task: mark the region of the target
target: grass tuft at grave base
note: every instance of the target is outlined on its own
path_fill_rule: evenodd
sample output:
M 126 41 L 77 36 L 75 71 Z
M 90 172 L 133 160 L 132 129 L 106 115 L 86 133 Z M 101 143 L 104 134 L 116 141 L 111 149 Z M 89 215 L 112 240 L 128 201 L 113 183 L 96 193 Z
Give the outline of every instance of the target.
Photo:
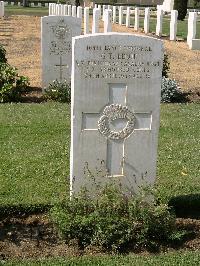
M 70 141 L 70 106 L 66 104 L 48 102 L 44 104 L 0 104 L 0 145 L 1 149 L 0 156 L 0 213 L 6 213 L 8 209 L 21 213 L 26 212 L 43 211 L 66 198 L 69 192 L 69 163 Z M 185 197 L 191 195 L 190 200 L 190 206 L 195 198 L 195 205 L 200 206 L 199 193 L 200 189 L 199 174 L 199 151 L 200 147 L 199 130 L 199 108 L 198 104 L 163 104 L 161 107 L 161 122 L 159 140 L 157 182 L 159 196 L 162 201 L 167 202 L 175 197 Z

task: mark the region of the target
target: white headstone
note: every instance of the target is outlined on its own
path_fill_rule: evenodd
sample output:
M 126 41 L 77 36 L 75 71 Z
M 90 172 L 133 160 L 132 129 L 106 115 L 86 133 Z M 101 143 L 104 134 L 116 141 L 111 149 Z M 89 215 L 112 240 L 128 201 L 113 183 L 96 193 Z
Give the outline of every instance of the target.
M 101 5 L 97 5 L 99 6 L 96 8 L 98 8 L 100 13 L 100 18 L 101 16 Z
M 76 17 L 76 6 L 72 6 L 72 16 L 75 17 Z
M 14 6 L 14 2 L 11 2 L 11 6 Z
M 61 5 L 61 16 L 65 16 L 65 5 Z
M 98 33 L 99 31 L 99 25 L 100 13 L 98 8 L 94 8 L 93 11 L 93 16 L 92 29 L 92 33 Z
M 171 13 L 170 28 L 170 40 L 175 41 L 176 41 L 177 27 L 177 23 L 178 11 L 176 10 L 172 10 Z
M 72 9 L 71 5 L 68 5 L 68 16 L 71 16 L 72 14 Z
M 135 21 L 134 30 L 137 31 L 139 30 L 139 9 L 137 6 L 135 9 Z
M 126 27 L 130 27 L 130 7 L 127 7 L 126 18 Z
M 49 7 L 49 3 L 45 3 L 45 7 Z
M 49 16 L 53 15 L 53 4 L 51 2 L 49 5 Z
M 21 2 L 18 2 L 18 6 L 21 6 Z
M 77 18 L 80 18 L 82 21 L 82 8 L 83 7 L 79 6 L 77 8 Z
M 116 23 L 116 16 L 117 10 L 117 6 L 113 6 L 113 23 Z
M 197 17 L 197 13 L 195 12 L 189 12 L 188 23 L 188 28 L 187 43 L 188 44 L 190 49 L 191 49 L 192 43 L 192 39 L 195 39 L 196 35 L 196 31 Z
M 33 3 L 31 3 L 31 7 L 34 7 L 36 5 Z
M 51 84 L 53 80 L 63 81 L 66 80 L 70 83 L 71 67 L 71 57 L 72 53 L 71 46 L 73 36 L 77 36 L 81 34 L 81 20 L 77 18 L 66 16 L 49 16 L 45 17 L 42 17 L 41 22 L 41 37 L 42 43 L 41 47 L 42 55 L 42 88 L 47 87 L 50 82 Z
M 106 8 L 106 5 L 103 5 L 102 16 L 102 20 L 104 20 L 104 16 Z
M 64 5 L 64 15 L 67 16 L 68 14 L 68 5 Z
M 156 31 L 156 35 L 160 37 L 161 35 L 162 37 L 162 30 L 163 16 L 163 11 L 162 9 L 158 9 L 157 12 L 157 16 Z
M 89 7 L 85 7 L 84 10 L 84 34 L 89 34 L 89 10 L 90 8 Z
M 57 16 L 61 16 L 61 11 L 62 5 L 61 4 L 57 4 L 56 7 L 56 14 Z
M 71 116 L 72 118 L 71 139 L 70 171 L 71 193 L 77 193 L 87 180 L 87 168 L 93 175 L 103 166 L 105 169 L 105 179 L 101 176 L 95 176 L 97 182 L 105 182 L 110 179 L 135 192 L 137 192 L 140 186 L 154 183 L 156 175 L 157 143 L 158 139 L 159 121 L 160 99 L 162 72 L 163 52 L 162 41 L 149 37 L 130 34 L 110 33 L 99 34 L 75 37 L 72 42 L 72 91 Z
M 119 25 L 122 25 L 123 23 L 123 6 L 120 6 L 119 9 Z
M 38 3 L 38 7 L 41 7 L 41 3 L 39 1 Z
M 104 31 L 105 33 L 110 32 L 112 32 L 112 10 L 108 9 L 105 10 L 104 21 Z
M 2 1 L 0 1 L 0 17 L 3 17 L 4 15 L 4 2 Z
M 150 23 L 149 25 L 150 17 L 150 8 L 145 8 L 145 12 L 144 25 L 144 31 L 146 34 L 149 33 L 149 27 Z
M 165 12 L 171 12 L 169 11 L 173 10 L 174 6 L 174 0 L 164 0 L 162 7 L 162 10 Z

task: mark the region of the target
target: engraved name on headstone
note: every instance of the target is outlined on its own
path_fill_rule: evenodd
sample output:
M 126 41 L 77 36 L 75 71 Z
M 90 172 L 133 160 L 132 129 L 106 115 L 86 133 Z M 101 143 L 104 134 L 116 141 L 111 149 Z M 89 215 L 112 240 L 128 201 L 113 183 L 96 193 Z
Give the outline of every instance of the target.
M 72 43 L 72 114 L 70 170 L 70 175 L 71 193 L 77 193 L 86 181 L 86 172 L 88 168 L 92 173 L 104 164 L 106 175 L 104 179 L 96 177 L 98 182 L 105 182 L 112 179 L 127 189 L 137 192 L 139 187 L 143 184 L 153 184 L 155 179 L 156 173 L 157 142 L 158 138 L 161 82 L 162 76 L 162 70 L 163 54 L 162 41 L 149 37 L 128 34 L 109 33 L 105 34 L 95 34 L 84 37 L 74 37 Z
M 81 34 L 81 19 L 72 17 L 64 16 L 49 16 L 47 17 L 43 17 L 41 21 L 42 33 L 41 32 L 42 48 L 41 46 L 42 54 L 42 87 L 45 87 L 54 80 L 70 82 L 71 76 L 71 68 L 72 46 L 71 48 L 72 42 L 72 37 L 76 36 Z

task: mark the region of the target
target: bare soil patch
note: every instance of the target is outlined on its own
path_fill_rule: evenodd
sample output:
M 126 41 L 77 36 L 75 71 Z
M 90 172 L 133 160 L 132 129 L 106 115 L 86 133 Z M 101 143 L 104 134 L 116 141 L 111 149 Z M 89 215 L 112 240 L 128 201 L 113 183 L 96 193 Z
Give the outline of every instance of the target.
M 0 42 L 6 46 L 8 61 L 10 64 L 18 68 L 19 74 L 27 76 L 30 78 L 31 87 L 41 87 L 41 69 L 40 46 L 41 37 L 40 36 L 41 29 L 40 22 L 41 17 L 27 16 L 11 16 L 4 19 L 0 18 Z M 199 101 L 200 97 L 200 51 L 190 51 L 186 43 L 182 41 L 178 42 L 171 42 L 167 40 L 164 40 L 164 46 L 166 51 L 169 56 L 170 66 L 170 70 L 169 77 L 175 79 L 184 92 L 190 93 L 189 97 L 191 101 Z M 126 32 L 138 34 L 144 34 L 141 32 L 134 32 L 133 28 L 128 29 L 124 26 L 120 26 L 116 24 L 113 27 L 113 31 L 120 32 Z M 32 95 L 38 98 L 41 94 L 41 90 L 33 90 Z M 100 31 L 103 32 L 103 23 L 101 20 L 100 27 Z
M 63 257 L 87 255 L 91 254 L 94 255 L 106 254 L 94 247 L 90 247 L 84 250 L 85 251 L 79 249 L 75 241 L 70 244 L 66 244 L 58 235 L 55 229 L 48 219 L 46 215 L 31 215 L 24 217 L 6 218 L 0 221 L 0 262 L 8 259 L 19 258 L 17 259 L 26 258 L 39 258 L 56 257 L 60 256 Z M 184 243 L 180 246 L 172 247 L 162 250 L 164 252 L 168 251 L 169 252 L 177 250 L 200 250 L 200 220 L 184 219 L 177 219 L 177 226 L 180 228 L 189 232 L 188 236 Z M 141 250 L 137 250 L 142 254 L 151 254 L 149 251 Z

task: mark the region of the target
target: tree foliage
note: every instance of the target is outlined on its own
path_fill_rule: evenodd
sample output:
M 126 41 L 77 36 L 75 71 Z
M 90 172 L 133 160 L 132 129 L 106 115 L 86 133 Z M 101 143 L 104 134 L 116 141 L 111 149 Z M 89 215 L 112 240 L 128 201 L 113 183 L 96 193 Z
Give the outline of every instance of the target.
M 184 19 L 186 16 L 187 12 L 187 8 L 188 0 L 175 0 L 174 3 L 174 9 L 177 10 L 178 10 L 178 20 L 184 20 Z

